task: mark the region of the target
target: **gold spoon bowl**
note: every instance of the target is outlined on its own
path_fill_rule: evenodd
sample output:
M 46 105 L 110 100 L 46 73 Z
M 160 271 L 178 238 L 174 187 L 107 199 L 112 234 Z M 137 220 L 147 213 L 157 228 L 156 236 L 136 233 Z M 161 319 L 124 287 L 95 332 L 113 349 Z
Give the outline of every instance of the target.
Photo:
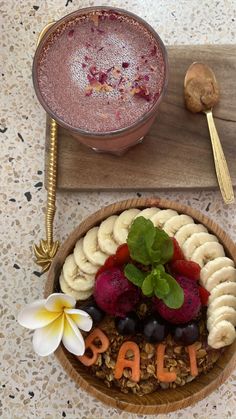
M 184 91 L 185 101 L 187 109 L 194 113 L 202 112 L 206 114 L 210 135 L 217 178 L 223 199 L 226 204 L 230 204 L 234 202 L 234 193 L 230 176 L 227 164 L 221 144 L 215 125 L 213 117 L 212 110 L 219 100 L 219 87 L 214 73 L 210 67 L 202 63 L 194 62 L 187 70 L 184 81 Z

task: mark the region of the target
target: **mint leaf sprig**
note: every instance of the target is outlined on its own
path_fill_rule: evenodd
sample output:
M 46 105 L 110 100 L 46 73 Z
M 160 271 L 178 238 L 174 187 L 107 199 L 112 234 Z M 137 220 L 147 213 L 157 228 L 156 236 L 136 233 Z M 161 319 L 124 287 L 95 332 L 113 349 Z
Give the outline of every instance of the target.
M 139 216 L 132 224 L 128 236 L 127 242 L 132 260 L 140 263 L 146 266 L 150 265 L 151 267 L 150 272 L 143 272 L 136 266 L 130 263 L 126 265 L 124 272 L 128 280 L 142 289 L 143 294 L 148 297 L 156 296 L 158 298 L 162 299 L 169 308 L 177 309 L 181 307 L 184 301 L 184 295 L 183 290 L 178 283 L 172 276 L 165 272 L 164 264 L 168 262 L 172 258 L 174 249 L 172 240 L 164 231 L 155 227 L 151 221 Z

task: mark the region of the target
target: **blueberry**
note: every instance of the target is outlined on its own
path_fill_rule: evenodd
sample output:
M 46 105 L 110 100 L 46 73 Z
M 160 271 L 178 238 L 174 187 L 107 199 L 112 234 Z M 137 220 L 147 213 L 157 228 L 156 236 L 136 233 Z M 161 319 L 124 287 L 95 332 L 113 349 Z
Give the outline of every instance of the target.
M 199 340 L 200 335 L 199 328 L 198 324 L 196 322 L 192 322 L 190 323 L 176 326 L 174 329 L 173 333 L 173 337 L 176 343 L 182 345 L 190 345 Z
M 157 315 L 151 315 L 143 320 L 143 333 L 147 341 L 151 343 L 159 342 L 163 341 L 168 334 L 169 332 L 169 325 L 161 318 Z
M 103 318 L 105 314 L 95 303 L 92 303 L 84 307 L 81 308 L 90 315 L 92 319 L 94 324 L 96 324 L 100 323 Z
M 129 313 L 122 318 L 121 317 L 117 317 L 115 320 L 115 325 L 117 330 L 119 334 L 124 335 L 131 335 L 137 333 L 138 329 L 139 318 L 138 317 L 135 312 L 130 312 L 132 313 Z

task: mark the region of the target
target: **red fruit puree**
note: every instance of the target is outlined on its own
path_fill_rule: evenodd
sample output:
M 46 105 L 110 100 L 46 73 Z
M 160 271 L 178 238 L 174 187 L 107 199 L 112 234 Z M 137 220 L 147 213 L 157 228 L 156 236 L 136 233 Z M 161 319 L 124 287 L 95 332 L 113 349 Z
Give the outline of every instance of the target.
M 140 23 L 130 17 L 121 15 L 111 11 L 100 11 L 97 15 L 91 14 L 76 17 L 59 28 L 56 33 L 51 35 L 45 45 L 40 56 L 38 68 L 39 89 L 42 96 L 48 106 L 55 115 L 71 126 L 91 132 L 106 132 L 116 130 L 130 126 L 143 116 L 153 105 L 161 94 L 165 77 L 165 67 L 163 55 L 161 48 L 152 34 Z

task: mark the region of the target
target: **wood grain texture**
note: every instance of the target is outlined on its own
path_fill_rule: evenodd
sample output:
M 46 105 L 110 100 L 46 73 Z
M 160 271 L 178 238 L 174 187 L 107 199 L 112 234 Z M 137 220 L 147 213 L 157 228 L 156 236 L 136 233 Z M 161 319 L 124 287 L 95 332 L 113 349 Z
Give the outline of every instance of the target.
M 206 375 L 201 375 L 191 382 L 182 387 L 177 387 L 176 389 L 162 390 L 141 397 L 133 394 L 123 394 L 117 389 L 108 389 L 103 382 L 90 374 L 89 369 L 85 367 L 71 354 L 61 345 L 56 352 L 56 356 L 65 370 L 76 383 L 79 386 L 103 402 L 110 406 L 135 413 L 144 414 L 156 414 L 165 413 L 186 407 L 202 399 L 216 389 L 225 381 L 236 366 L 236 342 L 229 347 L 227 347 L 224 353 L 216 363 L 211 371 Z M 165 200 L 153 197 L 155 198 L 140 198 L 127 200 L 110 205 L 98 211 L 83 221 L 69 236 L 59 250 L 53 261 L 49 271 L 45 289 L 45 297 L 54 292 L 58 292 L 59 288 L 58 284 L 60 272 L 66 256 L 71 253 L 77 240 L 85 234 L 92 227 L 99 224 L 105 219 L 113 214 L 118 214 L 124 210 L 133 207 L 141 209 L 152 206 L 175 209 L 180 213 L 184 213 L 193 217 L 195 221 L 204 224 L 208 230 L 217 236 L 219 240 L 224 246 L 226 254 L 236 262 L 236 246 L 222 229 L 215 223 L 197 210 L 178 203 Z
M 142 189 L 151 190 L 197 188 L 218 188 L 211 147 L 206 118 L 203 114 L 193 115 L 185 109 L 183 95 L 183 83 L 186 70 L 193 61 L 201 61 L 211 66 L 215 73 L 220 85 L 220 102 L 214 110 L 215 121 L 225 154 L 234 186 L 236 186 L 236 167 L 235 163 L 236 153 L 236 97 L 233 93 L 236 88 L 236 46 L 176 46 L 168 48 L 170 71 L 170 78 L 167 95 L 161 105 L 156 121 L 143 143 L 131 149 L 124 155 L 119 157 L 103 154 L 98 154 L 80 144 L 65 128 L 59 128 L 58 171 L 58 180 L 57 185 L 59 189 L 78 190 L 134 190 Z M 48 138 L 47 134 L 46 145 L 46 175 L 47 177 Z

